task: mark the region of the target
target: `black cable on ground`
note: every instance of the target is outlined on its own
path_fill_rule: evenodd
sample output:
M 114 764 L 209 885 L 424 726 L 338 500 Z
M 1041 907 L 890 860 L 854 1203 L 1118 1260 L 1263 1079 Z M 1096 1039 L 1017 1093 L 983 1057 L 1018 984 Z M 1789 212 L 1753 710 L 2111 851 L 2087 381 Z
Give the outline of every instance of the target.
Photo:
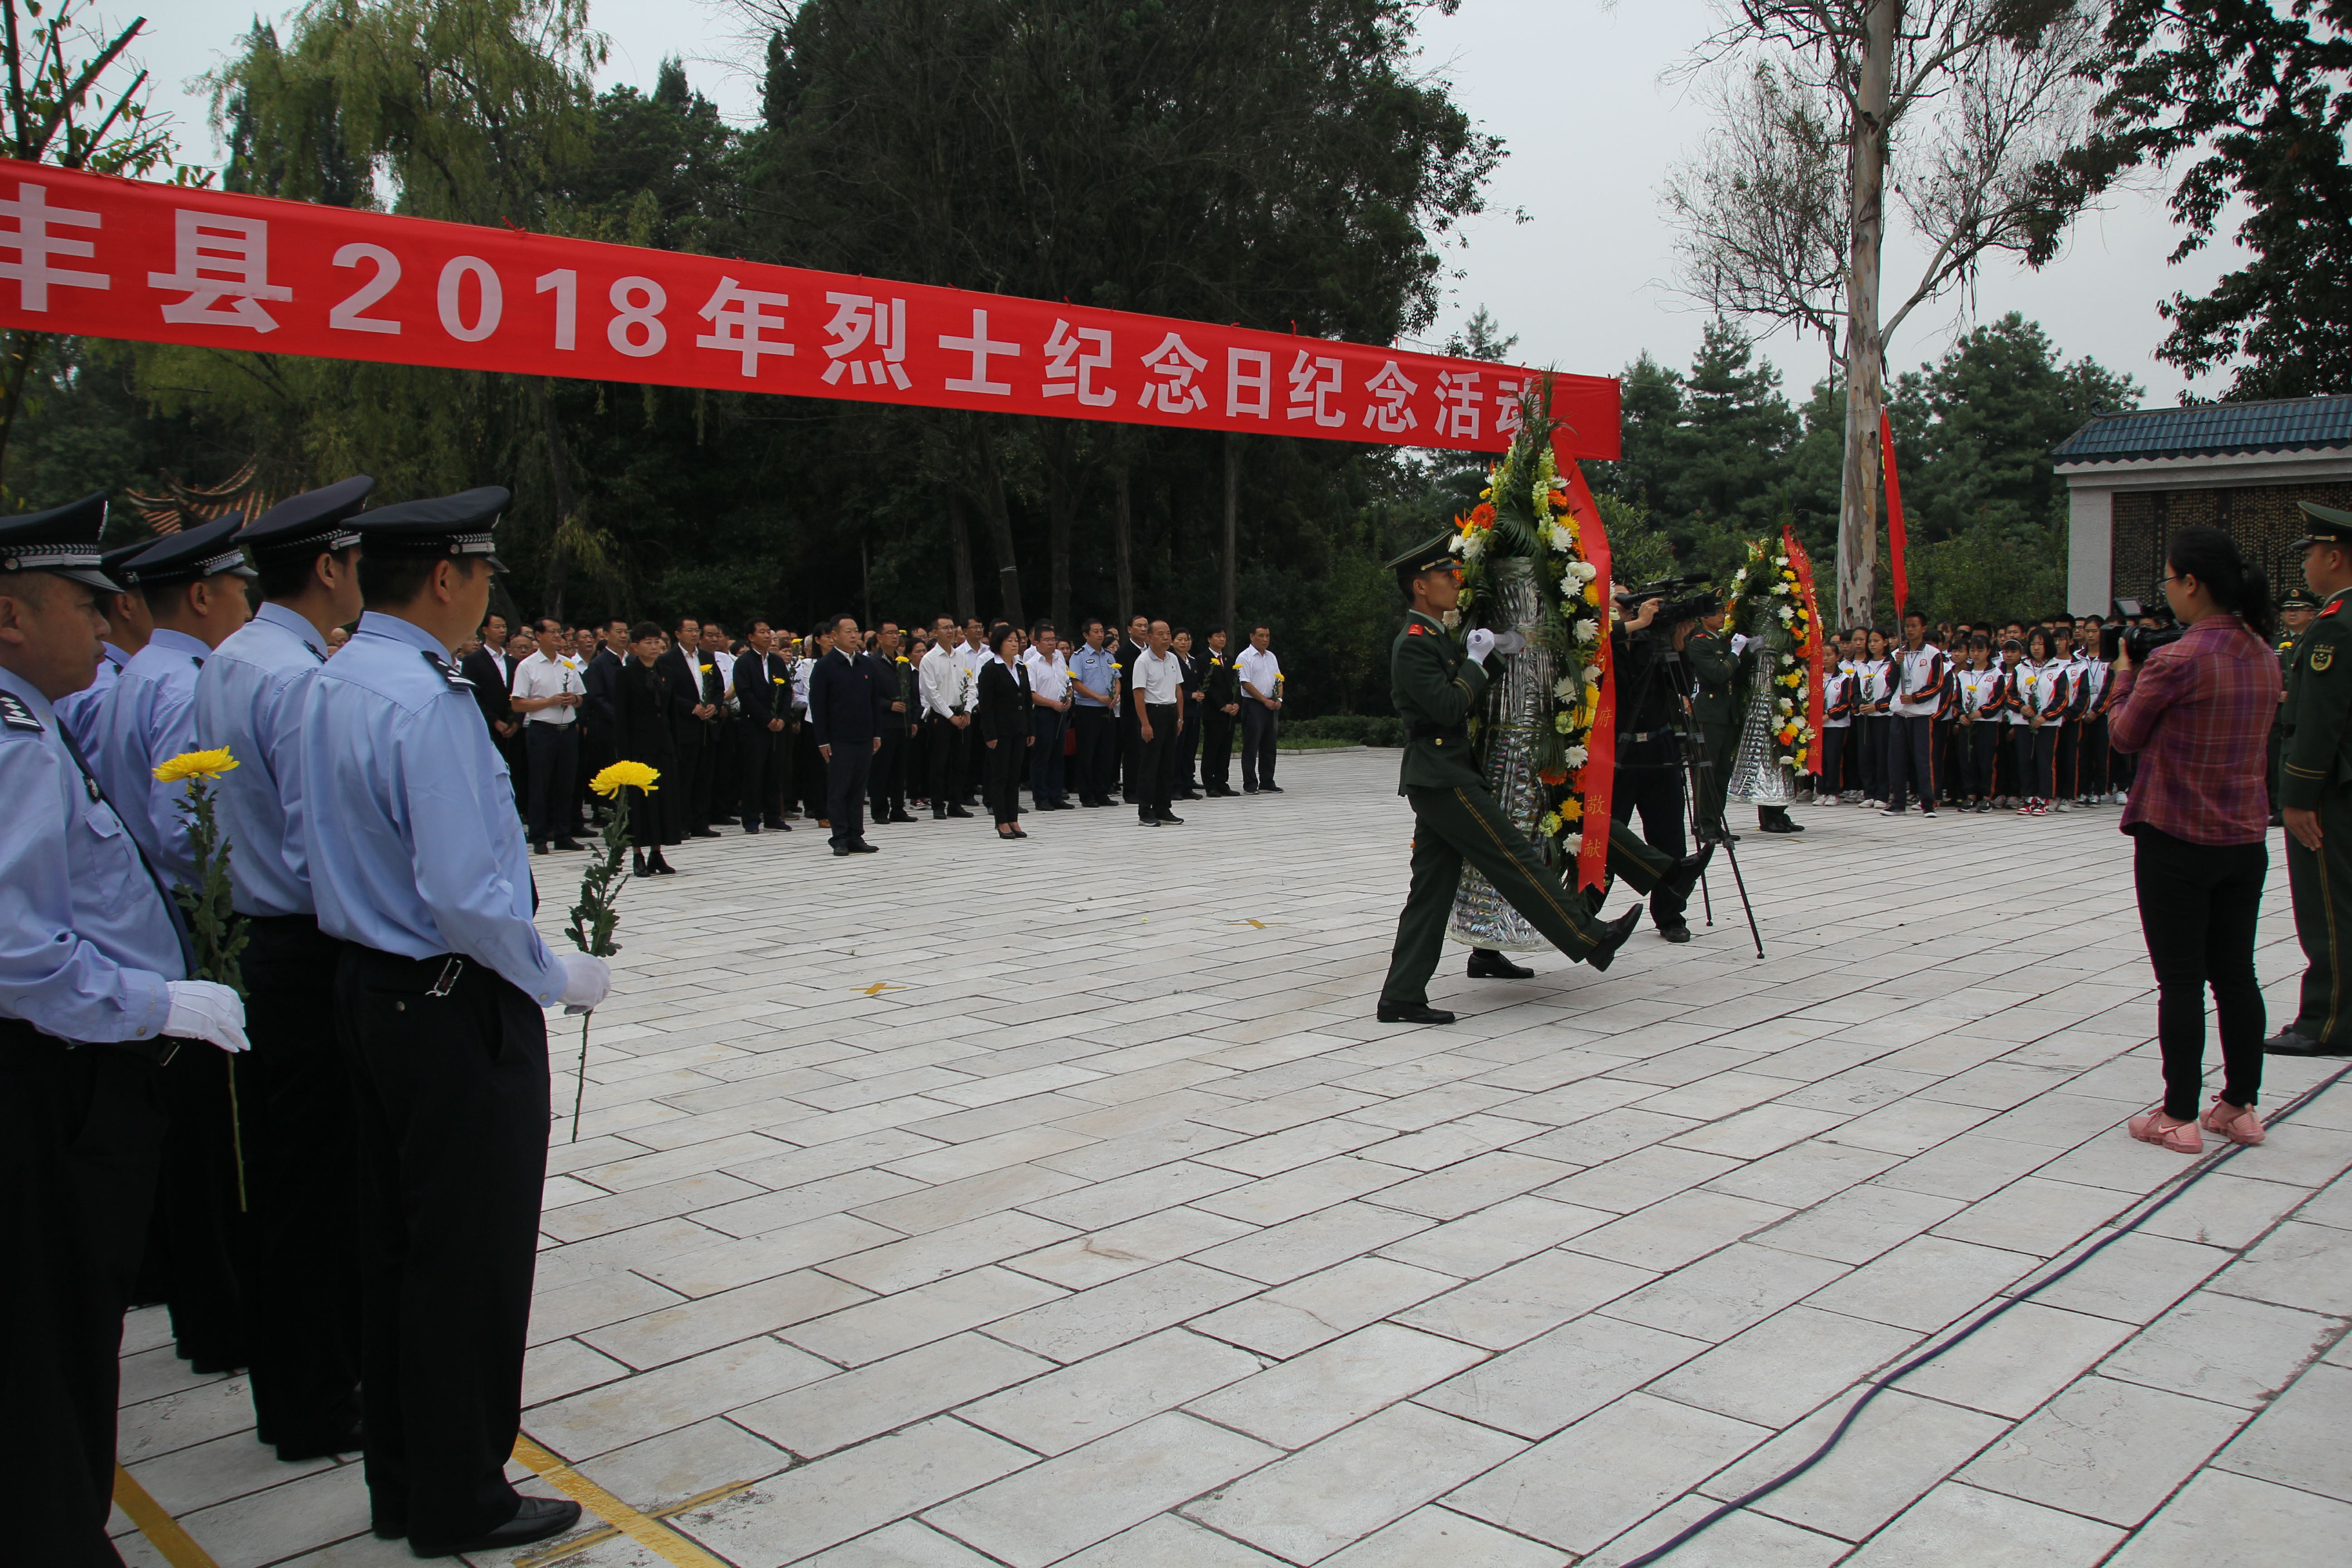
M 2174 1180 L 2171 1190 L 2054 1272 L 1997 1304 L 1955 1335 L 1871 1383 L 1863 1397 L 1845 1414 L 1825 1441 L 1800 1463 L 1779 1477 L 1721 1506 L 1654 1548 L 1626 1562 L 1622 1568 L 1646 1568 L 1722 1520 L 1797 1479 L 1828 1455 L 1877 1394 L 1911 1372 L 1936 1360 L 2010 1310 L 2059 1281 L 2155 1215 L 2203 1178 L 2250 1146 L 2233 1143 L 2216 1154 L 2202 1157 Z M 2264 1122 L 2265 1128 L 2277 1126 L 2352 1071 L 2348 1065 L 2295 1096 Z

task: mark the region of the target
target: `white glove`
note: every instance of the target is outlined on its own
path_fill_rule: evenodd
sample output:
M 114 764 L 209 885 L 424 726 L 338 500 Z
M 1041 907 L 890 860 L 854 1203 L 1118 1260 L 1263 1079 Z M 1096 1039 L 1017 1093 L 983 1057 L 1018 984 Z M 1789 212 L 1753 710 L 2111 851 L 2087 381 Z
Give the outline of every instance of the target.
M 592 1010 L 609 994 L 611 988 L 610 969 L 604 960 L 583 952 L 569 952 L 556 955 L 562 975 L 559 999 L 564 1004 L 567 1014 L 583 1014 Z
M 245 1004 L 229 986 L 203 981 L 166 982 L 170 1010 L 162 1033 L 172 1037 L 205 1041 L 233 1054 L 248 1050 L 249 1043 L 244 1031 Z
M 1472 662 L 1482 666 L 1496 643 L 1496 636 L 1491 629 L 1478 628 L 1469 632 L 1465 644 L 1466 657 Z

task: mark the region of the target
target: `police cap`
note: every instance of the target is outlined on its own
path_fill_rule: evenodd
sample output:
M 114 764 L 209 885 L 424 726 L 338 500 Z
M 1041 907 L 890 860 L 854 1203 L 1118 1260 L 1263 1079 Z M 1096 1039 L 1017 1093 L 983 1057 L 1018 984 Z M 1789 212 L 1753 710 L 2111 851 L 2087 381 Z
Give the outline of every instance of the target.
M 1386 564 L 1395 574 L 1400 589 L 1409 593 L 1412 579 L 1424 572 L 1443 568 L 1459 568 L 1462 563 L 1453 552 L 1457 535 L 1446 529 L 1398 555 Z
M 2306 520 L 2307 533 L 2291 547 L 2298 552 L 2316 543 L 2352 544 L 2352 512 L 2306 501 L 2298 503 Z
M 499 516 L 511 501 L 509 489 L 489 485 L 450 496 L 404 502 L 367 512 L 364 524 L 365 550 L 377 559 L 483 558 L 499 573 L 507 570 L 494 554 L 493 530 Z
M 376 484 L 373 477 L 359 475 L 287 499 L 247 525 L 236 539 L 259 564 L 305 561 L 359 543 L 362 535 L 353 519 Z
M 242 511 L 230 511 L 203 523 L 155 540 L 119 569 L 123 586 L 149 590 L 194 583 L 217 574 L 227 574 L 249 579 L 257 575 L 246 563 L 235 537 L 244 522 Z
M 117 584 L 105 572 L 97 543 L 106 518 L 106 497 L 101 491 L 38 513 L 0 518 L 0 573 L 42 571 L 63 576 L 106 592 L 116 591 Z

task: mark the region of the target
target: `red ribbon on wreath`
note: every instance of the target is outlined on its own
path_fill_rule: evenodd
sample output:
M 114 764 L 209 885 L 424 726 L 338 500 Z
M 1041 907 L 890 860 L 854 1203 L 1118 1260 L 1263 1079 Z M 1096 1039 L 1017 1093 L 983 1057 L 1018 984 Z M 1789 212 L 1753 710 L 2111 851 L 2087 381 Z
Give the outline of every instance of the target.
M 1578 861 L 1577 886 L 1581 889 L 1598 887 L 1606 882 L 1614 771 L 1616 681 L 1609 662 L 1610 639 L 1605 631 L 1595 642 L 1592 656 L 1603 670 L 1595 718 L 1586 738 L 1587 761 L 1578 776 L 1582 797 L 1582 835 Z M 1572 516 L 1577 520 L 1583 557 L 1599 574 L 1594 580 L 1604 629 L 1613 618 L 1610 549 L 1599 507 L 1575 460 L 1567 452 L 1558 432 L 1554 437 L 1555 460 Z
M 1812 736 L 1807 759 L 1809 769 L 1816 765 L 1824 720 L 1824 645 L 1818 612 L 1812 570 L 1807 555 L 1790 524 L 1783 524 L 1784 549 L 1797 574 L 1809 629 L 1808 646 L 1801 650 L 1808 668 L 1808 691 L 1807 716 Z

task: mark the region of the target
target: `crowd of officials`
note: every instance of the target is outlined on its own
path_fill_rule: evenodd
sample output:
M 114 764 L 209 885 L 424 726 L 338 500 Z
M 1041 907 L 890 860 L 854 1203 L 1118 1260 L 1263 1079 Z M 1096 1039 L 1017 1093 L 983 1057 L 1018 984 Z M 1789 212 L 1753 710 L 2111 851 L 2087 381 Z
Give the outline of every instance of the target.
M 835 855 L 873 852 L 868 826 L 988 814 L 999 837 L 1021 839 L 1024 791 L 1034 812 L 1128 805 L 1143 826 L 1181 826 L 1174 801 L 1281 792 L 1274 778 L 1285 679 L 1263 623 L 1236 648 L 1220 626 L 1196 643 L 1190 630 L 1139 614 L 1121 631 L 1090 619 L 1068 643 L 1051 621 L 1023 627 L 943 616 L 909 630 L 887 618 L 869 630 L 842 614 L 802 636 L 755 618 L 737 636 L 714 618 L 572 626 L 549 618 L 514 630 L 492 615 L 459 655 L 483 720 L 516 782 L 517 805 L 537 853 L 576 849 L 597 803 L 585 782 L 610 761 L 641 762 L 659 769 L 669 786 L 633 801 L 636 874 L 672 873 L 662 848 L 734 827 L 749 835 L 812 824 L 825 831 Z

